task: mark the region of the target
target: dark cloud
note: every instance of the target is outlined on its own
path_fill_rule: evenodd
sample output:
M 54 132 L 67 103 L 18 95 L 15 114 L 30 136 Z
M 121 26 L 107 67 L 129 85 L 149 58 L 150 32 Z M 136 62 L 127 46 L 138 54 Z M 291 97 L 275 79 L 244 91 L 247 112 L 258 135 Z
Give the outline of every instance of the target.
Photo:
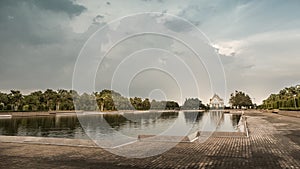
M 30 43 L 34 45 L 37 45 L 50 44 L 62 41 L 63 39 L 61 38 L 64 33 L 62 29 L 60 28 L 55 28 L 51 30 L 47 30 L 51 28 L 49 28 L 39 25 L 39 23 L 38 22 L 30 24 L 31 23 L 26 23 L 22 24 L 22 21 L 19 22 L 18 20 L 23 18 L 22 16 L 21 18 L 17 18 L 13 23 L 7 23 L 3 25 L 4 29 L 1 29 L 0 33 L 1 37 L 6 39 L 11 42 L 15 41 L 17 43 L 23 42 L 24 43 Z
M 69 32 L 71 31 L 67 23 L 61 23 L 70 19 L 66 17 L 78 15 L 86 9 L 82 6 L 74 4 L 74 2 L 69 0 L 53 0 L 49 1 L 43 0 L 38 0 L 22 1 L 18 0 L 14 1 L 6 0 L 2 0 L 0 8 L 0 34 L 2 39 L 6 39 L 10 41 L 29 43 L 36 45 L 47 44 L 55 43 L 64 41 L 64 37 L 68 36 Z
M 83 6 L 76 4 L 71 0 L 33 0 L 33 3 L 39 7 L 44 9 L 49 10 L 56 12 L 64 12 L 68 14 L 71 17 L 79 15 L 84 11 L 87 9 Z
M 71 17 L 79 15 L 87 9 L 85 7 L 81 5 L 75 4 L 73 0 L 29 0 L 25 1 L 21 0 L 1 0 L 0 3 L 0 8 L 7 7 L 11 8 L 15 7 L 19 7 L 23 5 L 35 6 L 42 9 L 49 10 L 55 12 L 59 12 L 66 13 Z
M 2 40 L 0 44 L 0 85 L 2 90 L 12 88 L 24 90 L 29 90 L 51 88 L 71 88 L 72 73 L 75 62 L 80 49 L 86 38 L 86 34 L 75 34 L 69 24 L 73 16 L 78 15 L 85 9 L 72 1 L 62 0 L 57 1 L 55 0 L 47 1 L 42 0 L 38 1 L 32 0 L 25 1 L 17 0 L 0 0 L 0 36 Z
M 164 25 L 171 30 L 175 31 L 176 32 L 187 32 L 191 30 L 191 25 L 187 24 L 185 21 L 177 19 L 172 20 L 166 21 Z

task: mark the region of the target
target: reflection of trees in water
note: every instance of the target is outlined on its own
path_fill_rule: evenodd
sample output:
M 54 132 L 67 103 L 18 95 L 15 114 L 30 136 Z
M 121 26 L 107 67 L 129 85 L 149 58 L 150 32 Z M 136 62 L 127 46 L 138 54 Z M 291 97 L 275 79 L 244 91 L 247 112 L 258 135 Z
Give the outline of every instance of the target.
M 184 114 L 185 119 L 187 123 L 191 123 L 198 122 L 202 119 L 204 112 L 183 112 Z
M 223 123 L 224 123 L 224 115 L 222 111 L 213 111 L 211 112 L 210 113 L 210 118 L 211 122 L 212 122 L 217 125 L 219 125 Z
M 67 128 L 74 129 L 80 125 L 78 120 L 76 116 L 64 116 L 60 117 L 56 117 L 55 119 L 56 123 L 55 122 L 55 127 L 63 128 Z
M 127 113 L 123 115 L 125 116 L 123 117 L 126 117 L 130 122 L 131 123 L 135 122 L 138 123 L 142 123 L 143 120 L 156 120 L 158 117 L 159 119 L 160 113 L 143 113 L 137 114 L 131 113 Z
M 13 133 L 16 133 L 18 128 L 19 127 L 15 127 L 18 125 L 14 122 L 12 122 L 12 119 L 4 119 L 0 120 L 0 129 L 1 133 L 0 134 L 3 135 L 16 135 Z
M 129 120 L 127 119 L 123 116 L 119 114 L 114 114 L 108 115 L 110 114 L 106 114 L 104 115 L 103 116 L 103 117 L 108 124 L 113 128 L 114 128 L 126 123 Z
M 80 124 L 76 116 L 62 117 L 49 116 L 47 117 L 30 117 L 14 118 L 10 119 L 0 120 L 0 134 L 7 135 L 17 135 L 24 134 L 32 136 L 41 135 L 46 136 L 52 131 L 67 130 L 70 132 L 76 128 L 80 126 Z
M 137 114 L 133 113 L 125 113 L 124 115 L 116 114 L 107 114 L 103 115 L 103 117 L 112 128 L 117 127 L 121 125 L 126 124 L 127 122 L 130 124 L 136 124 L 136 123 L 140 124 L 144 121 L 151 121 L 153 122 L 157 120 L 158 119 L 170 119 L 177 118 L 178 116 L 178 112 L 164 112 L 160 113 L 156 112 L 152 112 L 150 113 L 141 113 Z
M 242 115 L 232 115 L 231 118 L 232 124 L 233 126 L 237 126 L 240 120 L 241 116 Z
M 165 112 L 161 113 L 161 114 L 160 118 L 163 119 L 171 119 L 179 117 L 178 116 L 178 112 Z

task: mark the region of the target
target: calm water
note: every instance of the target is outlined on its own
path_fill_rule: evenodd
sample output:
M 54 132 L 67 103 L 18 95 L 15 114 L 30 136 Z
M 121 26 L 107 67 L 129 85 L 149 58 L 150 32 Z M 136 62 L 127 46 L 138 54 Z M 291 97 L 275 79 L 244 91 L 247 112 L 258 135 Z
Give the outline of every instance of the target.
M 197 131 L 219 131 L 238 132 L 237 125 L 240 119 L 240 115 L 224 114 L 221 112 L 181 112 L 147 113 L 138 113 L 140 114 L 129 113 L 109 115 L 82 115 L 78 117 L 76 116 L 60 116 L 34 117 L 27 117 L 7 119 L 0 119 L 0 135 L 21 136 L 55 137 L 64 138 L 79 138 L 84 139 L 88 138 L 86 133 L 95 135 L 99 134 L 112 135 L 117 131 L 127 136 L 136 137 L 141 134 L 158 134 L 165 131 L 176 123 L 177 124 L 175 132 L 168 134 L 176 135 L 176 131 L 187 128 L 190 129 L 190 133 Z

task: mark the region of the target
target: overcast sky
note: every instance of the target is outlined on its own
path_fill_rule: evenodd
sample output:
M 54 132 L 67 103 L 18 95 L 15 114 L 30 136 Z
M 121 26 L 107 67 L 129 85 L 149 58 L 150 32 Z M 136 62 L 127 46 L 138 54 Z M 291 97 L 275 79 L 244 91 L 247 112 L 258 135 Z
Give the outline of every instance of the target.
M 128 95 L 122 88 L 122 77 L 131 73 L 134 77 L 131 82 L 129 95 L 136 95 L 144 97 L 151 96 L 155 98 L 162 94 L 157 89 L 165 90 L 166 97 L 180 102 L 187 96 L 198 96 L 206 103 L 215 92 L 226 98 L 235 90 L 241 90 L 247 92 L 258 104 L 271 93 L 275 93 L 284 87 L 299 84 L 300 70 L 300 46 L 300 1 L 296 0 L 285 1 L 237 0 L 222 1 L 198 0 L 190 1 L 174 0 L 170 1 L 162 0 L 136 0 L 124 1 L 112 0 L 106 1 L 90 0 L 0 0 L 0 90 L 6 92 L 12 89 L 18 89 L 26 93 L 36 90 L 43 90 L 47 88 L 57 89 L 62 88 L 71 89 L 75 63 L 83 46 L 91 35 L 106 24 L 119 18 L 137 13 L 148 12 L 160 12 L 166 15 L 171 14 L 185 19 L 195 25 L 210 40 L 209 44 L 219 56 L 221 61 L 221 68 L 219 63 L 207 65 L 211 68 L 199 65 L 193 56 L 183 49 L 181 44 L 167 38 L 146 35 L 142 37 L 133 38 L 115 47 L 98 67 L 95 83 L 97 91 L 112 86 L 123 94 Z M 108 41 L 116 37 L 104 37 L 105 33 L 113 31 L 118 32 L 116 36 L 127 33 L 134 29 L 145 29 L 151 27 L 151 19 L 140 20 L 132 19 L 110 28 L 99 37 L 108 46 L 102 45 L 101 48 L 110 48 Z M 168 20 L 164 22 L 165 28 L 158 28 L 162 30 L 167 29 L 189 36 L 195 33 L 176 20 Z M 226 86 L 219 82 L 215 90 L 211 88 L 209 77 L 212 68 L 225 70 Z M 175 75 L 167 71 L 151 70 L 134 74 L 134 66 L 142 63 L 148 66 L 164 65 L 167 70 L 175 72 Z M 150 53 L 146 51 L 141 51 L 119 64 L 125 58 L 132 53 L 145 48 L 163 48 L 163 50 L 155 50 Z M 115 86 L 108 83 L 117 67 L 123 70 L 119 74 L 115 72 L 115 81 L 121 81 Z M 197 86 L 189 86 L 189 75 L 190 70 L 196 75 Z M 182 73 L 176 73 L 177 64 L 185 62 L 190 68 L 177 69 Z M 126 32 L 122 26 L 129 22 Z M 225 93 L 222 93 L 220 85 L 226 88 Z M 83 64 L 87 70 L 91 67 L 87 63 Z M 170 62 L 170 58 L 179 62 Z M 152 63 L 150 58 L 158 62 Z M 206 54 L 211 58 L 216 56 Z M 186 84 L 180 83 L 186 80 Z M 200 45 L 202 49 L 206 47 Z M 194 90 L 199 87 L 199 91 Z M 177 91 L 183 91 L 183 94 Z

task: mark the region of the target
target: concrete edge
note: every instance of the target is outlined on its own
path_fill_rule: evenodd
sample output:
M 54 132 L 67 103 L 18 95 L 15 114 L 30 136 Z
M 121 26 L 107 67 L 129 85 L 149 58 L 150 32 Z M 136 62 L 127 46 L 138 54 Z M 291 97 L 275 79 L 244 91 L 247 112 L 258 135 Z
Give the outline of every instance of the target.
M 81 147 L 99 147 L 91 140 L 79 139 L 75 139 L 57 138 L 37 137 L 23 136 L 0 136 L 0 143 L 12 143 L 31 144 L 52 145 L 62 146 Z

